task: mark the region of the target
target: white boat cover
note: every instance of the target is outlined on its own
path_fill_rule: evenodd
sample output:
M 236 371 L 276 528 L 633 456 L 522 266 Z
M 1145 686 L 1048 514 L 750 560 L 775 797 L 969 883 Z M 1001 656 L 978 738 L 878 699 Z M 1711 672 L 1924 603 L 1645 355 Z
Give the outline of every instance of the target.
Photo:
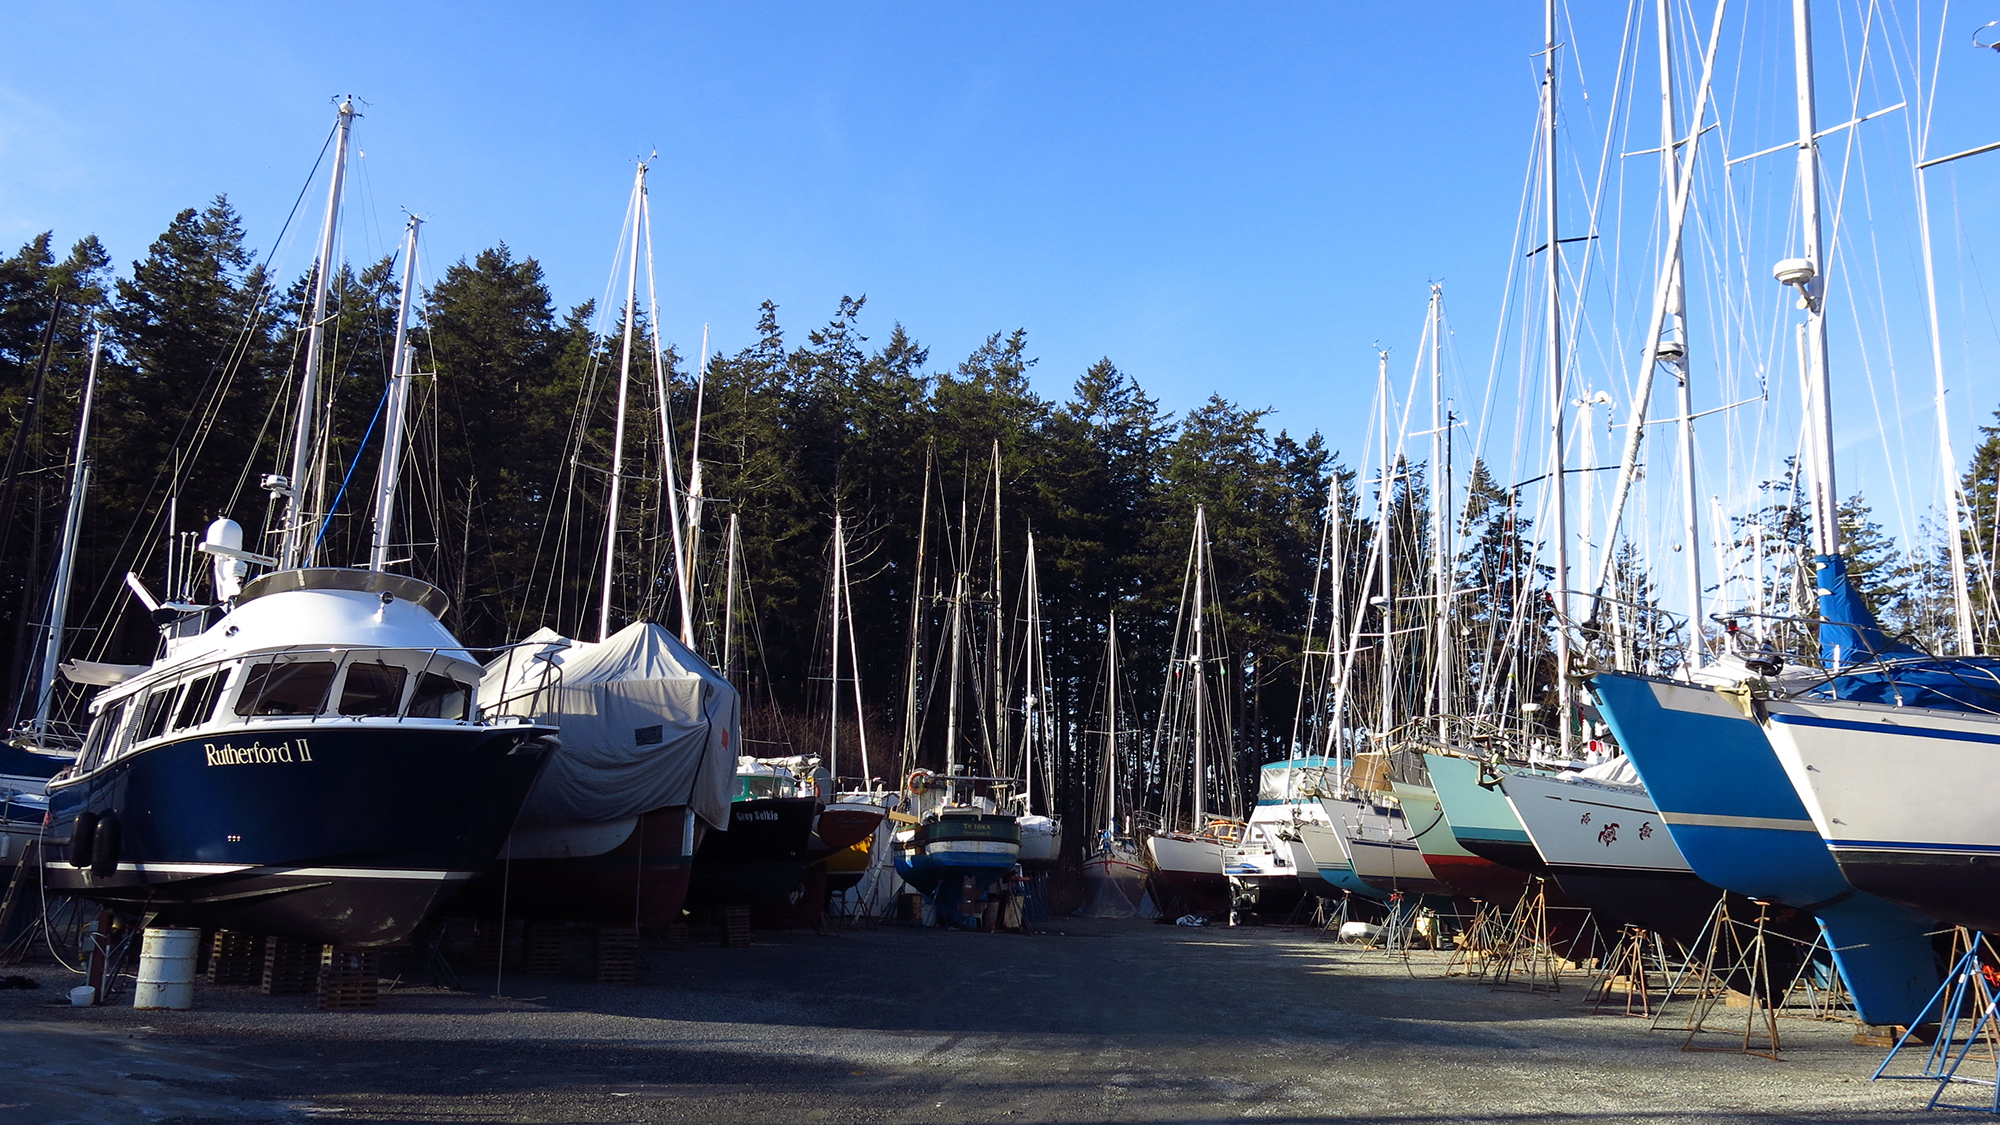
M 1643 783 L 1637 771 L 1628 758 L 1621 754 L 1605 761 L 1578 771 L 1577 776 L 1592 780 L 1621 786 L 1642 787 Z
M 736 689 L 660 624 L 638 621 L 599 643 L 576 641 L 544 628 L 488 663 L 478 693 L 486 715 L 519 715 L 560 728 L 560 748 L 541 773 L 522 810 L 521 823 L 586 823 L 618 820 L 663 807 L 687 804 L 712 830 L 727 831 L 740 726 L 740 699 Z

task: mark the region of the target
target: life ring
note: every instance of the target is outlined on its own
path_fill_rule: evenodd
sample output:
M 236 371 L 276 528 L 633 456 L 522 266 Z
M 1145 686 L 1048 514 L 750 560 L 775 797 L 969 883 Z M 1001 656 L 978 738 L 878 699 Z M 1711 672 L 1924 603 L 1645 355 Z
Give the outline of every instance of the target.
M 909 775 L 906 787 L 912 793 L 920 792 L 924 787 L 924 783 L 934 776 L 933 772 L 926 769 L 919 768 L 912 771 Z
M 68 861 L 73 868 L 82 869 L 92 865 L 92 847 L 98 820 L 97 814 L 89 811 L 79 813 L 73 824 L 68 843 Z
M 90 870 L 93 877 L 106 878 L 116 873 L 122 844 L 122 827 L 116 815 L 107 814 L 98 821 L 92 840 Z

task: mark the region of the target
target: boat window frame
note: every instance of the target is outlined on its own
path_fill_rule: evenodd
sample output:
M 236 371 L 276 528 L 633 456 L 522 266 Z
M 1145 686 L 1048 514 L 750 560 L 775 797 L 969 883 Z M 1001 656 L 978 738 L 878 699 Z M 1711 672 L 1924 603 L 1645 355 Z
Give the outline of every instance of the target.
M 175 708 L 169 729 L 175 732 L 198 728 L 214 721 L 216 712 L 230 687 L 230 678 L 237 665 L 223 664 L 213 670 L 185 681 L 181 698 Z M 190 715 L 189 708 L 205 690 L 208 699 L 198 715 Z
M 126 748 L 162 737 L 168 733 L 172 719 L 178 711 L 183 682 L 178 681 L 148 690 L 134 725 L 134 733 Z
M 466 722 L 474 712 L 476 686 L 451 675 L 448 671 L 433 670 L 426 661 L 426 666 L 418 671 L 409 690 L 407 702 L 402 713 L 402 718 Z M 453 690 L 441 694 L 436 698 L 443 700 L 456 693 L 462 697 L 462 703 L 456 715 L 445 715 L 441 706 L 439 714 L 416 714 L 421 695 L 430 680 L 441 680 L 453 685 Z
M 118 730 L 123 724 L 131 697 L 125 697 L 108 704 L 93 721 L 78 760 L 78 772 L 90 772 L 110 759 L 107 750 L 117 736 Z
M 328 713 L 349 719 L 399 719 L 403 717 L 407 701 L 413 699 L 414 686 L 423 672 L 412 668 L 410 664 L 387 659 L 387 655 L 397 650 L 379 650 L 374 660 L 352 659 L 344 660 L 336 691 L 330 689 L 327 695 L 333 709 Z M 348 688 L 356 671 L 363 669 L 391 669 L 398 675 L 399 681 L 386 711 L 350 712 L 346 709 Z
M 249 722 L 265 719 L 310 719 L 328 714 L 328 705 L 335 683 L 341 680 L 345 653 L 315 650 L 311 652 L 280 652 L 245 660 L 232 707 L 234 717 Z M 316 709 L 265 713 L 244 708 L 258 708 L 269 693 L 270 674 L 264 670 L 279 668 L 299 669 L 324 664 L 328 669 Z

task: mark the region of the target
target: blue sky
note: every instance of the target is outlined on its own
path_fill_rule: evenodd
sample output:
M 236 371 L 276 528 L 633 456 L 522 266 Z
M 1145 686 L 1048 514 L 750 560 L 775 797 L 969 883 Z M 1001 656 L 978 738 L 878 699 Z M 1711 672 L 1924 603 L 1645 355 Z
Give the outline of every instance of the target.
M 1085 366 L 1107 354 L 1173 411 L 1216 393 L 1277 411 L 1274 425 L 1325 432 L 1350 464 L 1362 459 L 1378 344 L 1393 348 L 1399 386 L 1413 358 L 1431 280 L 1445 282 L 1460 404 L 1485 401 L 1497 327 L 1509 323 L 1507 279 L 1535 123 L 1540 7 L 1532 3 L 947 5 L 799 3 L 606 5 L 5 4 L 10 64 L 0 75 L 0 243 L 97 233 L 126 265 L 179 209 L 227 191 L 258 249 L 269 249 L 326 133 L 334 94 L 365 100 L 346 238 L 349 258 L 378 258 L 396 239 L 404 206 L 426 215 L 427 272 L 499 241 L 540 260 L 564 306 L 604 292 L 635 158 L 658 150 L 652 178 L 663 327 L 688 354 L 708 321 L 720 350 L 748 344 L 759 300 L 773 299 L 795 337 L 826 318 L 844 293 L 869 296 L 863 329 L 879 340 L 900 319 L 947 369 L 990 332 L 1026 328 L 1043 393 L 1060 398 Z M 1873 321 L 1855 313 L 1834 338 L 1844 475 L 1904 527 L 1928 505 L 1929 341 L 1911 326 L 1911 229 L 1894 195 L 1908 192 L 1908 157 L 1884 150 L 1849 203 L 1854 261 L 1889 279 Z M 1785 253 L 1789 157 L 1780 154 L 1738 172 L 1738 199 L 1766 209 L 1762 240 L 1714 241 L 1712 267 L 1740 274 L 1739 326 L 1689 284 L 1710 341 L 1696 355 L 1729 368 L 1699 382 L 1698 408 L 1736 401 L 1752 382 L 1795 397 L 1782 351 L 1784 304 L 1760 259 Z M 1972 258 L 1999 218 L 1999 154 L 1934 181 L 1959 456 L 2000 395 L 1989 361 L 2000 335 Z M 1612 391 L 1619 417 L 1653 265 L 1647 252 L 1657 157 L 1613 159 L 1613 197 L 1574 383 Z M 1732 155 L 1784 140 L 1790 126 L 1789 3 L 1736 0 L 1716 96 Z M 1625 5 L 1593 4 L 1565 32 L 1565 233 L 1579 232 L 1611 105 Z M 1989 112 L 2000 89 L 2000 57 L 1965 45 L 1981 18 L 1965 4 L 1949 23 L 1932 153 L 2000 139 Z M 1722 463 L 1704 488 L 1732 503 L 1794 439 L 1781 411 L 1744 429 L 1715 423 L 1703 445 Z M 1862 4 L 1820 0 L 1822 123 L 1844 120 Z M 1656 144 L 1651 46 L 1641 46 L 1625 79 L 1636 100 L 1612 154 Z M 1498 362 L 1488 443 L 1506 444 L 1535 401 L 1517 390 L 1518 329 Z M 314 203 L 276 259 L 289 276 L 307 267 Z M 1864 112 L 1909 94 L 1880 66 L 1858 98 Z M 1894 115 L 1862 127 L 1874 146 L 1908 136 Z M 1934 35 L 1936 10 L 1905 5 L 1890 17 Z M 1708 229 L 1739 221 L 1698 197 Z M 1705 31 L 1711 4 L 1699 1 L 1683 17 Z
M 1535 106 L 1530 57 L 1541 32 L 1533 8 L 1408 4 L 1373 12 L 1315 6 L 755 4 L 556 8 L 344 4 L 335 20 L 298 5 L 18 7 L 6 18 L 17 47 L 0 89 L 0 236 L 13 246 L 41 229 L 101 235 L 122 264 L 139 254 L 175 210 L 226 190 L 244 214 L 253 244 L 268 249 L 325 133 L 333 94 L 352 91 L 368 102 L 356 139 L 367 157 L 351 205 L 374 213 L 379 232 L 349 230 L 350 254 L 373 254 L 396 236 L 400 206 L 425 213 L 432 266 L 502 240 L 542 261 L 563 304 L 603 291 L 634 158 L 658 149 L 653 186 L 664 325 L 691 352 L 706 321 L 723 349 L 748 343 L 758 301 L 775 299 L 794 333 L 828 317 L 841 294 L 866 292 L 874 335 L 901 319 L 948 367 L 991 331 L 1027 328 L 1045 393 L 1058 395 L 1089 362 L 1107 354 L 1175 409 L 1215 392 L 1280 410 L 1280 424 L 1348 432 L 1354 379 L 1372 389 L 1374 341 L 1413 347 L 1432 277 L 1485 304 L 1503 261 Z M 279 256 L 299 271 L 311 252 L 299 242 Z

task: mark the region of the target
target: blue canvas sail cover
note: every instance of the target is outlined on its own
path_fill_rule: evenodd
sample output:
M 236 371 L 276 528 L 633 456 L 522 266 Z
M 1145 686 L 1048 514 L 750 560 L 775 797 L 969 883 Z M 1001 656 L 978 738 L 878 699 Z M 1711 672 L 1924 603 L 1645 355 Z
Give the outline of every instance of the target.
M 1987 656 L 1933 657 L 1885 635 L 1848 572 L 1844 557 L 1818 556 L 1822 659 L 1833 676 L 1805 692 L 1805 696 L 1950 711 L 2000 714 L 2000 658 Z M 1838 670 L 1859 665 L 1865 666 L 1849 673 Z
M 1808 697 L 1972 713 L 2000 714 L 2000 658 L 1990 656 L 1893 658 L 1864 670 L 1836 675 L 1803 693 Z
M 1822 622 L 1819 635 L 1822 661 L 1829 670 L 1886 657 L 1905 655 L 1921 655 L 1917 650 L 1892 640 L 1885 634 L 1848 571 L 1846 558 L 1839 555 L 1818 555 L 1816 559 L 1820 618 Z

